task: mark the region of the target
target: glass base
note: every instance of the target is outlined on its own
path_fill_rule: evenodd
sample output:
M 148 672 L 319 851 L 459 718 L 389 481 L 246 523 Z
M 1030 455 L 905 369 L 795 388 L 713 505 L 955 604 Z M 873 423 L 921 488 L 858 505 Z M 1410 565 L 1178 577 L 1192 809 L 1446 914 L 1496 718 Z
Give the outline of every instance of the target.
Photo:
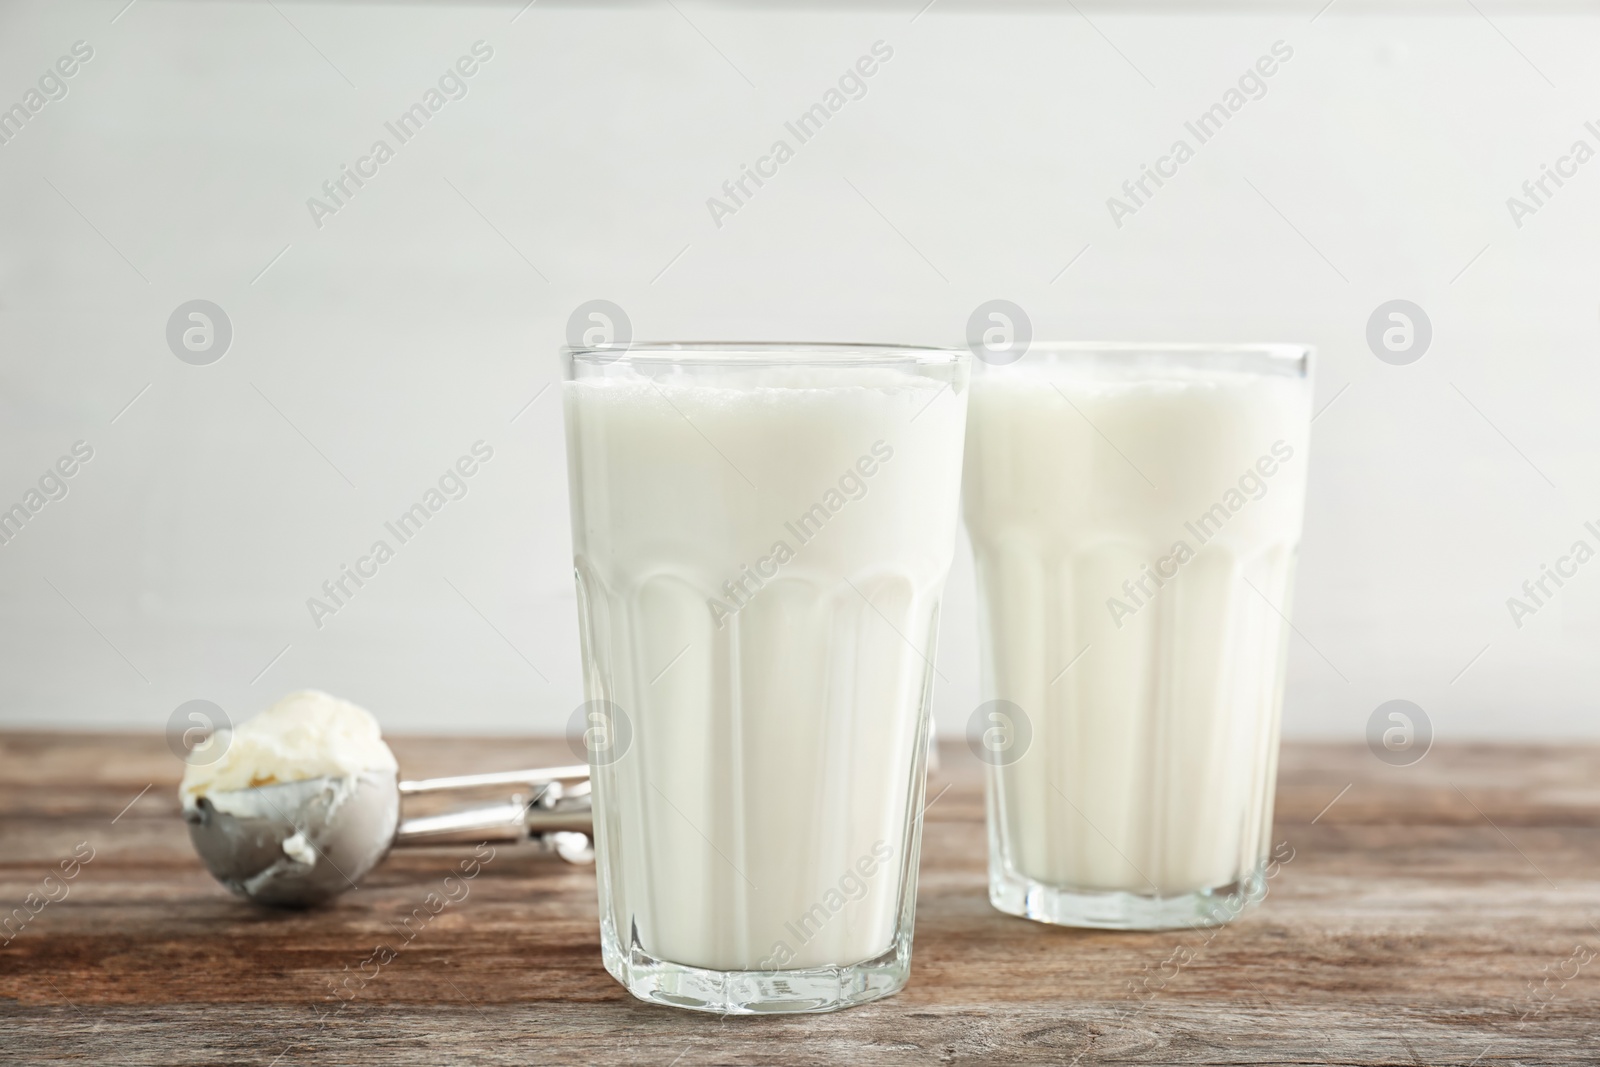
M 990 902 L 999 911 L 1040 922 L 1075 927 L 1129 930 L 1153 930 L 1218 926 L 1225 924 L 1260 903 L 1267 893 L 1267 882 L 1264 863 L 1245 877 L 1223 885 L 1170 896 L 1145 895 L 1121 891 L 1074 890 L 1044 884 L 1014 873 L 990 867 Z
M 895 947 L 876 958 L 853 964 L 801 970 L 721 971 L 676 964 L 649 956 L 636 942 L 626 954 L 601 932 L 605 968 L 635 997 L 646 1002 L 721 1014 L 780 1014 L 828 1012 L 873 1001 L 899 992 L 907 982 L 910 964 L 909 943 Z

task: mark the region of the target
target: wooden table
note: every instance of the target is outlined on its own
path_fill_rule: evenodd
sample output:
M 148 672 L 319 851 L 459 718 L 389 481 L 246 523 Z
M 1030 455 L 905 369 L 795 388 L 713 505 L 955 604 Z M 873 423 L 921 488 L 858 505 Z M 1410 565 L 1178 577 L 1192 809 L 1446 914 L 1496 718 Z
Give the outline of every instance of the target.
M 331 907 L 304 914 L 267 913 L 230 896 L 208 877 L 191 851 L 174 792 L 181 767 L 158 736 L 0 734 L 0 911 L 17 907 L 76 851 L 94 854 L 0 953 L 0 1063 L 181 1064 L 642 1063 L 646 1064 L 1076 1062 L 1414 1064 L 1600 1064 L 1600 747 L 1439 747 L 1413 768 L 1387 768 L 1360 746 L 1285 745 L 1275 835 L 1295 850 L 1262 908 L 1219 932 L 1109 933 L 1050 928 L 997 914 L 986 902 L 980 769 L 960 746 L 947 747 L 927 817 L 912 980 L 901 995 L 831 1016 L 726 1019 L 642 1004 L 628 997 L 600 966 L 593 871 L 502 847 L 461 901 L 444 909 L 340 1011 L 330 987 L 354 972 L 470 849 L 399 853 Z M 438 774 L 567 760 L 561 742 L 400 739 L 394 745 L 407 774 Z

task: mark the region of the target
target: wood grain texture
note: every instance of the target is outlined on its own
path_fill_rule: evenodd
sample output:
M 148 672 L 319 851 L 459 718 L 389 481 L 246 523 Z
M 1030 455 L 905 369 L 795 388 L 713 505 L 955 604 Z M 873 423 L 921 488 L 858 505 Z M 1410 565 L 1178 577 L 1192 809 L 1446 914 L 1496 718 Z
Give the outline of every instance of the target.
M 181 767 L 158 736 L 0 734 L 0 915 L 18 906 L 85 841 L 95 857 L 0 950 L 0 1063 L 177 1064 L 647 1063 L 671 1065 L 783 1063 L 1600 1064 L 1600 747 L 1438 747 L 1414 768 L 1387 768 L 1359 746 L 1287 744 L 1282 757 L 1275 838 L 1294 849 L 1262 907 L 1221 931 L 1134 934 L 1056 929 L 1000 915 L 986 903 L 980 770 L 961 746 L 947 746 L 929 793 L 912 981 L 898 997 L 829 1016 L 728 1020 L 637 1003 L 600 966 L 593 870 L 501 847 L 469 890 L 408 938 L 397 928 L 471 849 L 400 852 L 332 906 L 305 915 L 264 912 L 228 896 L 192 855 L 175 796 Z M 394 745 L 407 774 L 438 774 L 568 760 L 562 742 L 399 738 Z M 396 959 L 334 995 L 380 942 L 399 947 Z

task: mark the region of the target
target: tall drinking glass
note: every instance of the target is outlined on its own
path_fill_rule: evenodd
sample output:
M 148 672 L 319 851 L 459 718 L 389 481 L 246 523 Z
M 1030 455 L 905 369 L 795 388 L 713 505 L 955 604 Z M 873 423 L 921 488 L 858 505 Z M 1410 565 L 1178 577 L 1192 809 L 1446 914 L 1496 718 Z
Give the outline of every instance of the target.
M 709 1011 L 739 1013 L 823 1011 L 873 1000 L 901 989 L 909 971 L 933 659 L 941 593 L 954 550 L 970 366 L 965 352 L 867 345 L 688 343 L 566 350 L 565 408 L 575 563 L 589 720 L 602 948 L 606 969 L 640 999 Z
M 1226 922 L 1265 894 L 1294 564 L 1302 527 L 1310 411 L 1310 350 L 1291 345 L 1230 346 L 1034 345 L 1014 364 L 982 366 L 973 379 L 963 501 L 979 583 L 983 702 L 974 714 L 976 748 L 987 767 L 990 898 L 996 909 L 1041 921 L 1080 926 L 1144 929 Z

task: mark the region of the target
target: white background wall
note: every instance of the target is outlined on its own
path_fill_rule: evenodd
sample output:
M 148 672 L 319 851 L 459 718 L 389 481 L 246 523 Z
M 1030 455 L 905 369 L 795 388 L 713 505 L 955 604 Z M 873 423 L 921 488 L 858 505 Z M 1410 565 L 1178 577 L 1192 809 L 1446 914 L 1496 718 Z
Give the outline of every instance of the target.
M 1309 341 L 1321 349 L 1309 507 L 1298 589 L 1285 732 L 1357 738 L 1378 702 L 1404 696 L 1428 709 L 1440 738 L 1600 736 L 1600 562 L 1592 563 L 1519 630 L 1504 602 L 1600 517 L 1599 161 L 1589 164 L 1519 230 L 1504 202 L 1600 118 L 1600 22 L 1580 6 L 1243 4 L 1198 15 L 1167 6 L 906 4 L 812 9 L 655 3 L 586 9 L 539 4 L 197 3 L 102 4 L 0 4 L 0 107 L 18 100 L 79 39 L 95 56 L 0 154 L 0 507 L 16 502 L 80 438 L 95 456 L 0 554 L 0 725 L 161 727 L 176 704 L 202 696 L 242 717 L 294 687 L 320 686 L 372 707 L 390 730 L 555 732 L 581 698 L 559 405 L 552 383 L 567 315 L 582 301 L 603 296 L 628 309 L 637 337 L 820 338 L 955 343 L 978 302 L 1004 296 L 1028 309 L 1039 337 Z M 305 602 L 479 438 L 496 453 L 455 501 L 319 631 Z M 869 88 L 720 229 L 705 202 L 880 39 L 895 50 Z M 1105 202 L 1280 39 L 1294 58 L 1147 206 L 1115 227 Z M 305 203 L 479 39 L 494 57 L 337 215 L 315 226 Z M 955 731 L 976 701 L 972 572 L 964 544 L 949 583 L 936 712 Z M 1372 309 L 1395 297 L 1420 303 L 1434 324 L 1431 350 L 1410 367 L 1381 364 L 1363 338 Z M 198 297 L 224 307 L 235 337 L 220 363 L 190 367 L 167 350 L 164 324 L 178 304 Z

